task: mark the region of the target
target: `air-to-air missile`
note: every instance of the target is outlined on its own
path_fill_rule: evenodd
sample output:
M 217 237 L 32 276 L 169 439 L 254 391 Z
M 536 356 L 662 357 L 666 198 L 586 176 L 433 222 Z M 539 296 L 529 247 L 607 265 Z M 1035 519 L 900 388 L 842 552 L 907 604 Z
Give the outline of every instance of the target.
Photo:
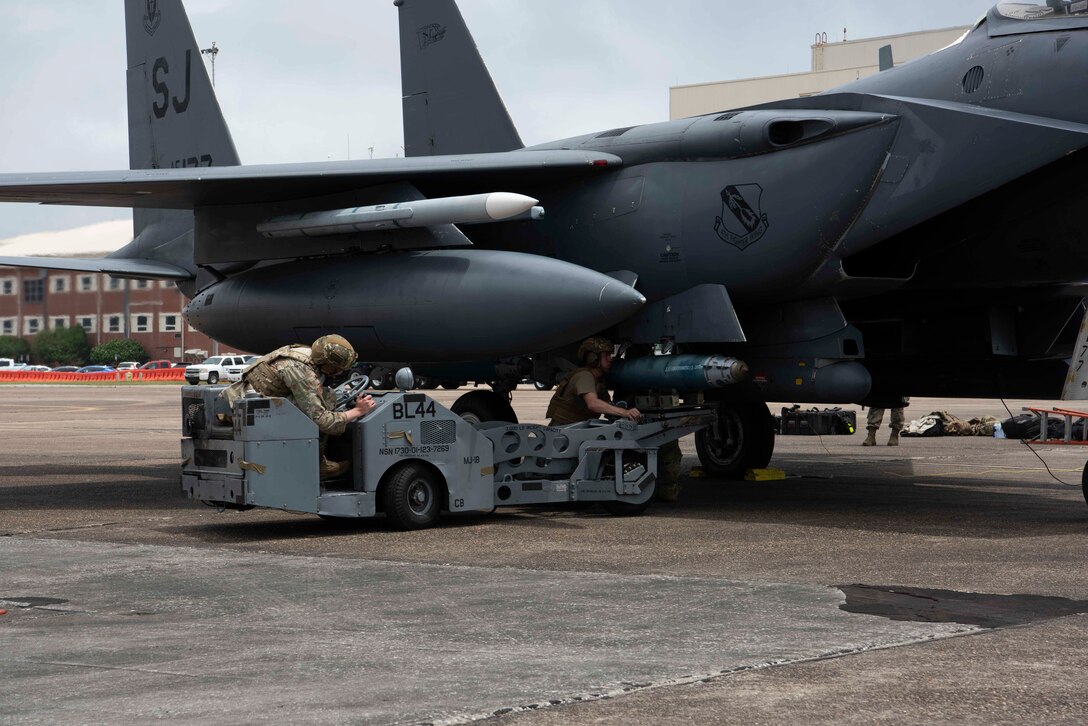
M 521 194 L 502 192 L 493 193 L 419 200 L 274 217 L 258 225 L 257 231 L 270 238 L 306 236 L 310 237 L 385 230 L 395 228 L 417 228 L 448 224 L 481 224 L 511 220 L 527 214 L 534 220 L 543 216 L 543 208 L 535 206 L 538 200 Z
M 747 380 L 749 373 L 748 364 L 735 358 L 721 356 L 691 355 L 665 355 L 661 356 L 649 356 L 615 361 L 609 374 L 609 385 L 618 390 L 675 390 L 685 392 L 722 388 Z
M 221 342 L 246 350 L 265 351 L 282 345 L 285 329 L 291 330 L 296 341 L 309 341 L 327 332 L 340 332 L 352 341 L 364 361 L 431 361 L 439 349 L 446 361 L 475 361 L 508 357 L 511 351 L 531 352 L 556 347 L 593 334 L 633 315 L 646 301 L 633 287 L 596 271 L 556 259 L 513 252 L 471 249 L 465 250 L 422 251 L 342 259 L 332 268 L 322 258 L 256 268 L 215 284 L 198 294 L 184 310 L 189 322 Z M 239 310 L 261 309 L 263 315 L 239 320 Z M 291 296 L 282 295 L 285 288 L 293 291 Z

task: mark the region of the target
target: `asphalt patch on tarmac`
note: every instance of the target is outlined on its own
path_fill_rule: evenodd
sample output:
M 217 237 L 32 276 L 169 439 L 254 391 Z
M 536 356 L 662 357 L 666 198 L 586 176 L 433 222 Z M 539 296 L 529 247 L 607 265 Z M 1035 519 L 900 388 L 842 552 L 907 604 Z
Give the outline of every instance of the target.
M 11 607 L 25 608 L 42 607 L 67 603 L 69 600 L 55 598 L 41 597 L 14 597 L 0 596 L 0 605 L 5 605 Z
M 846 602 L 839 608 L 850 613 L 873 615 L 905 622 L 955 623 L 990 628 L 999 628 L 1026 624 L 1056 618 L 1088 613 L 1088 601 L 1049 596 L 1027 595 L 1003 595 L 893 586 L 877 586 L 854 584 L 837 586 L 846 595 Z

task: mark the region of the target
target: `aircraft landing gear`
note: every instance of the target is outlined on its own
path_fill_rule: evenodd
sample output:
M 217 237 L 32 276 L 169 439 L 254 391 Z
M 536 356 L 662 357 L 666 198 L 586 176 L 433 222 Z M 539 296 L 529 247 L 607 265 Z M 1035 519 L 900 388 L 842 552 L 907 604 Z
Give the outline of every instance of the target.
M 501 421 L 511 423 L 518 423 L 517 417 L 510 403 L 509 394 L 502 394 L 494 391 L 476 390 L 465 394 L 459 397 L 450 408 L 451 411 L 472 424 L 491 421 Z
M 718 424 L 696 433 L 695 442 L 698 455 L 704 470 L 711 476 L 728 479 L 741 479 L 748 469 L 767 467 L 772 455 L 775 441 L 774 421 L 766 405 L 761 402 L 724 403 L 720 404 Z

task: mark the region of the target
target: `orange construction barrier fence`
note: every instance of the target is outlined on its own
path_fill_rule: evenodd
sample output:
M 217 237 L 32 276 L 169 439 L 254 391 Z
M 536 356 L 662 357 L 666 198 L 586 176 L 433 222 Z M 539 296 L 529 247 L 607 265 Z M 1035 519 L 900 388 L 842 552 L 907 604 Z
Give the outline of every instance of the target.
M 172 368 L 153 370 L 130 370 L 94 373 L 54 372 L 0 371 L 0 382 L 44 383 L 71 382 L 116 382 L 120 383 L 139 382 L 167 382 L 184 380 L 184 368 Z

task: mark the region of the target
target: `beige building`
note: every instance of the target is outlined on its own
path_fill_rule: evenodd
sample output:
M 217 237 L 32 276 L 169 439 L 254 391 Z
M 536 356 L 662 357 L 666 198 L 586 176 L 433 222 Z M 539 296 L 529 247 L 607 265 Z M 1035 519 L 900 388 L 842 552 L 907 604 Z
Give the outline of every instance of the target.
M 670 87 L 670 119 L 678 119 L 774 101 L 813 95 L 879 72 L 879 49 L 890 44 L 895 65 L 901 64 L 944 48 L 960 38 L 970 26 L 943 29 L 833 43 L 827 42 L 826 34 L 822 34 L 812 46 L 812 70 L 808 72 L 737 80 Z

